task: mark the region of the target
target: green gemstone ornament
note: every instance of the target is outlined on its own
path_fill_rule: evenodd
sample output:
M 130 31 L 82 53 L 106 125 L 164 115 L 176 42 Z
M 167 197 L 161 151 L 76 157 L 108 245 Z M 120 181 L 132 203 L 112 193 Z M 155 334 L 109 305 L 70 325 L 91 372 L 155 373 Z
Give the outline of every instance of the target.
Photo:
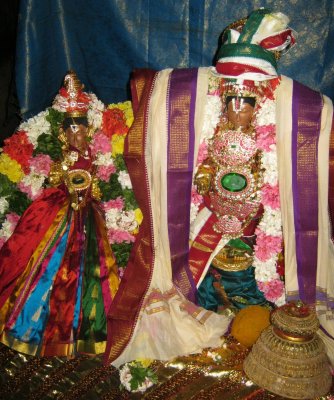
M 224 175 L 221 180 L 221 184 L 224 189 L 231 192 L 239 192 L 243 190 L 247 187 L 247 180 L 245 176 L 241 174 L 237 173 L 229 173 L 225 175 Z
M 72 183 L 75 185 L 83 184 L 85 182 L 85 178 L 79 175 L 77 175 L 72 178 Z

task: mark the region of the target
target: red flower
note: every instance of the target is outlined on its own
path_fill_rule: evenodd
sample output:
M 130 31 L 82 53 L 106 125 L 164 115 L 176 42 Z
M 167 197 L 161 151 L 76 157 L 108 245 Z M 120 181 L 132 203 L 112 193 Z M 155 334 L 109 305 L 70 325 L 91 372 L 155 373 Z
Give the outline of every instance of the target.
M 59 93 L 61 96 L 66 98 L 70 96 L 69 95 L 65 87 L 62 87 L 59 91 Z
M 4 140 L 5 145 L 2 151 L 7 154 L 11 158 L 19 163 L 26 174 L 30 171 L 29 161 L 32 156 L 33 152 L 33 145 L 30 143 L 25 131 L 18 131 L 9 138 Z
M 103 132 L 110 138 L 115 134 L 123 135 L 127 133 L 128 129 L 124 112 L 118 108 L 106 109 L 103 114 L 102 127 Z

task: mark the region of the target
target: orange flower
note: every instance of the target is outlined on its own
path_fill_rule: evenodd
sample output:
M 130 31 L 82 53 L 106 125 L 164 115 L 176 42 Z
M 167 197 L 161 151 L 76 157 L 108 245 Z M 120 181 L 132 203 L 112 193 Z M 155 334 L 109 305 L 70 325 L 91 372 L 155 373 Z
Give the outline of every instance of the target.
M 120 135 L 124 135 L 128 132 L 128 128 L 126 124 L 126 120 L 125 115 L 123 111 L 117 108 L 113 108 L 105 110 L 103 114 L 102 127 L 103 132 L 110 138 L 116 134 Z
M 2 151 L 7 154 L 12 159 L 18 162 L 21 166 L 23 170 L 26 174 L 29 173 L 30 168 L 29 165 L 29 161 L 32 156 L 33 152 L 33 145 L 30 143 L 25 131 L 18 131 L 9 138 L 4 140 L 5 145 Z

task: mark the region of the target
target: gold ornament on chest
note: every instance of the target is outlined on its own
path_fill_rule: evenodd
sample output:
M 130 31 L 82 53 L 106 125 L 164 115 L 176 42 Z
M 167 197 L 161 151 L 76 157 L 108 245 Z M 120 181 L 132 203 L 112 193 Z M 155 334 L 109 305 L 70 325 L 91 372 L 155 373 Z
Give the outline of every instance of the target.
M 217 217 L 217 222 L 213 225 L 214 230 L 220 233 L 228 239 L 241 237 L 244 229 L 256 214 L 260 205 L 260 191 L 263 181 L 261 162 L 261 153 L 257 148 L 256 143 L 255 132 L 252 126 L 256 101 L 256 95 L 242 90 L 237 86 L 230 86 L 228 91 L 223 91 L 223 113 L 214 135 L 208 143 L 208 157 L 198 168 L 195 178 L 195 183 L 198 193 L 204 196 L 206 205 Z

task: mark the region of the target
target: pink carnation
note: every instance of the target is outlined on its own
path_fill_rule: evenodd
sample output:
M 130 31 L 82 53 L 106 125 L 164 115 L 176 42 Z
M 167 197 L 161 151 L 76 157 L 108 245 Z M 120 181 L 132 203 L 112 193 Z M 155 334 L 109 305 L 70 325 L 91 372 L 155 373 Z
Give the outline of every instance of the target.
M 193 204 L 201 204 L 203 201 L 203 196 L 199 194 L 198 193 L 195 187 L 193 185 L 191 195 L 191 200 Z
M 26 185 L 22 182 L 21 181 L 18 185 L 19 188 L 22 192 L 27 194 L 27 195 L 30 200 L 34 200 L 38 198 L 41 194 L 43 190 L 41 187 L 36 193 L 33 193 L 32 188 L 31 186 Z
M 273 280 L 265 282 L 257 282 L 258 288 L 264 293 L 265 297 L 268 301 L 274 302 L 283 294 L 284 290 L 284 284 L 281 280 L 277 279 L 273 279 Z
M 107 211 L 110 209 L 115 209 L 122 210 L 124 207 L 124 200 L 120 197 L 117 198 L 113 200 L 109 200 L 108 202 L 104 202 L 103 205 L 104 210 Z
M 275 128 L 276 127 L 272 124 L 269 125 L 259 126 L 256 129 L 257 136 L 256 141 L 257 147 L 262 150 L 266 151 L 270 151 L 270 147 L 271 145 L 276 143 Z
M 13 229 L 14 228 L 17 224 L 20 218 L 21 217 L 17 214 L 13 212 L 6 214 L 6 218 L 9 223 L 11 223 Z
M 95 156 L 99 153 L 105 154 L 106 153 L 111 152 L 111 144 L 110 139 L 101 131 L 97 131 L 93 137 L 93 141 L 91 145 L 90 145 L 93 157 L 94 156 Z
M 113 229 L 109 229 L 111 230 L 108 230 L 108 238 L 110 243 L 121 243 L 125 242 L 128 243 L 132 243 L 135 241 L 135 237 L 129 233 L 125 231 L 117 231 Z
M 272 186 L 268 184 L 265 184 L 262 188 L 262 201 L 263 205 L 269 206 L 273 209 L 279 209 L 280 205 L 279 193 L 279 189 L 278 185 Z
M 254 247 L 256 257 L 260 260 L 264 262 L 270 259 L 273 254 L 279 253 L 282 249 L 282 238 L 279 236 L 275 236 L 267 235 L 262 231 L 260 229 L 256 229 L 257 241 L 256 239 L 257 244 Z
M 114 165 L 112 164 L 105 166 L 98 166 L 97 172 L 96 174 L 98 178 L 106 182 L 108 182 L 110 178 L 111 174 L 115 173 L 116 171 L 116 169 Z
M 52 162 L 52 160 L 50 156 L 45 154 L 40 154 L 30 160 L 30 167 L 38 174 L 44 175 L 46 176 L 49 174 Z
M 206 143 L 204 142 L 202 142 L 199 147 L 197 159 L 197 165 L 201 164 L 208 156 L 208 147 Z

